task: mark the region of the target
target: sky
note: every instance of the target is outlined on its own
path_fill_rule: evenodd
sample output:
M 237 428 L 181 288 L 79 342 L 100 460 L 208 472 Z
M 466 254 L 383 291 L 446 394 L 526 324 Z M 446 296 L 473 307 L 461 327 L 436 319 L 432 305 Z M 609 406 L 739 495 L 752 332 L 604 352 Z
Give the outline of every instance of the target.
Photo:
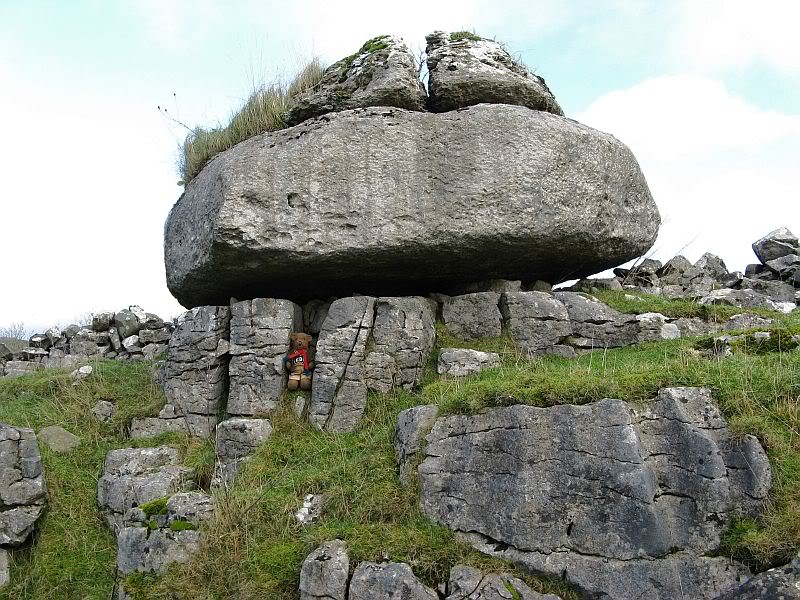
M 162 241 L 164 219 L 181 192 L 175 162 L 185 130 L 159 112 L 159 105 L 188 126 L 223 123 L 257 83 L 289 78 L 306 59 L 317 55 L 327 65 L 357 50 L 366 39 L 385 33 L 400 35 L 415 50 L 421 49 L 428 32 L 467 30 L 504 42 L 511 53 L 545 78 L 567 116 L 613 134 L 634 150 L 661 213 L 663 224 L 651 256 L 664 261 L 680 252 L 693 261 L 707 251 L 720 255 L 732 271 L 755 261 L 749 244 L 775 228 L 785 225 L 800 235 L 800 77 L 800 3 L 796 0 L 490 0 L 374 2 L 215 0 L 0 0 L 0 249 L 0 326 L 22 322 L 31 330 L 71 322 L 88 313 L 136 304 L 167 318 L 183 311 L 166 289 Z

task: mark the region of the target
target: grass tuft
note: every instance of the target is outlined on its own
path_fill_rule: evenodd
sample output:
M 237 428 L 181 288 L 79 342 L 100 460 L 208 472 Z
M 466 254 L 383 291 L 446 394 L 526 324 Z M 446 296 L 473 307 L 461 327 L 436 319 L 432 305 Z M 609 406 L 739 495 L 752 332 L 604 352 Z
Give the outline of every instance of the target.
M 455 42 L 466 39 L 472 41 L 480 41 L 484 39 L 473 32 L 467 31 L 459 31 L 457 32 L 452 32 L 450 35 L 450 41 Z

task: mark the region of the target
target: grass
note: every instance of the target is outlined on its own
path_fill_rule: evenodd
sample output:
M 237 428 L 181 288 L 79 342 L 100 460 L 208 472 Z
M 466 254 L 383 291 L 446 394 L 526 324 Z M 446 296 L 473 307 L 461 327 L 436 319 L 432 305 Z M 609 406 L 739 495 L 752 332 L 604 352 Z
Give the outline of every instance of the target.
M 370 397 L 366 421 L 358 431 L 345 434 L 323 434 L 296 418 L 291 410 L 285 410 L 274 418 L 275 433 L 246 466 L 231 491 L 218 497 L 218 518 L 208 528 L 200 554 L 188 566 L 174 567 L 162 580 L 139 576 L 127 579 L 125 589 L 136 598 L 296 598 L 300 567 L 307 554 L 323 541 L 338 538 L 346 540 L 353 569 L 360 561 L 389 559 L 408 563 L 428 585 L 447 580 L 450 567 L 461 562 L 484 569 L 517 571 L 508 563 L 485 557 L 456 540 L 453 532 L 430 522 L 418 509 L 416 489 L 403 489 L 396 476 L 392 435 L 398 411 L 419 403 L 417 395 L 399 392 Z M 293 516 L 308 493 L 322 493 L 325 498 L 323 518 L 316 526 L 304 528 L 296 524 Z M 555 591 L 565 598 L 574 598 L 564 586 L 546 580 L 524 577 L 535 589 Z
M 467 31 L 459 31 L 457 32 L 452 32 L 450 35 L 450 41 L 455 42 L 466 39 L 472 41 L 480 41 L 484 39 L 473 32 Z
M 132 417 L 153 414 L 165 403 L 160 390 L 152 384 L 150 364 L 141 362 L 104 361 L 95 364 L 94 374 L 74 387 L 67 371 L 47 370 L 14 379 L 0 379 L 0 422 L 38 430 L 49 425 L 60 425 L 81 438 L 81 445 L 69 454 L 59 455 L 40 444 L 48 491 L 48 509 L 38 525 L 34 543 L 11 552 L 11 583 L 0 591 L 0 600 L 13 600 L 49 598 L 60 599 L 104 599 L 109 597 L 115 578 L 116 546 L 113 536 L 101 519 L 96 505 L 96 488 L 106 454 L 112 449 L 134 445 L 155 445 L 159 440 L 141 440 L 134 444 L 125 437 Z M 111 400 L 117 405 L 117 414 L 110 424 L 97 422 L 90 410 L 99 399 Z M 188 455 L 196 452 L 196 443 L 190 443 L 185 436 L 173 436 L 170 441 Z
M 259 87 L 252 92 L 241 108 L 234 112 L 227 125 L 209 129 L 198 127 L 192 129 L 183 144 L 178 167 L 184 185 L 196 176 L 213 157 L 245 140 L 265 132 L 280 130 L 286 127 L 285 114 L 296 102 L 296 98 L 317 86 L 321 80 L 324 70 L 321 64 L 316 58 L 306 64 L 288 85 L 276 83 Z

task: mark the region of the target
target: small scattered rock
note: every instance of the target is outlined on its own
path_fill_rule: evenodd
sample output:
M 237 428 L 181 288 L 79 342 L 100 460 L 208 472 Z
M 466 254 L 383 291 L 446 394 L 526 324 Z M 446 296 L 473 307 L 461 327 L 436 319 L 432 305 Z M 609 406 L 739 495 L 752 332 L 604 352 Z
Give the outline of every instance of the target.
M 474 374 L 486 369 L 500 367 L 500 354 L 492 352 L 484 352 L 471 349 L 449 348 L 445 348 L 441 350 L 437 366 L 437 371 L 440 375 L 444 375 L 456 377 L 462 377 Z
M 78 385 L 80 381 L 89 377 L 93 372 L 93 367 L 90 365 L 85 365 L 71 372 L 71 376 L 74 380 L 73 385 Z
M 306 526 L 312 524 L 318 520 L 322 513 L 324 498 L 322 495 L 316 494 L 307 494 L 304 498 L 302 506 L 295 514 L 296 521 L 301 525 Z
M 98 420 L 104 423 L 110 423 L 116 413 L 116 406 L 111 402 L 107 400 L 99 400 L 92 409 L 92 412 Z
M 38 436 L 50 449 L 57 453 L 62 454 L 70 452 L 80 446 L 81 442 L 80 438 L 60 426 L 48 426 L 39 431 Z

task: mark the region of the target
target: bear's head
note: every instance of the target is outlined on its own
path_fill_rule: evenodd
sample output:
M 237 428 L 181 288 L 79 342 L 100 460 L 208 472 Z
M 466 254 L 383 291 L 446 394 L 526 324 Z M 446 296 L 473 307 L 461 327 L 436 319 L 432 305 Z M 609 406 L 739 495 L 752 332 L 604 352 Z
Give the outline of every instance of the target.
M 304 333 L 290 333 L 290 342 L 291 350 L 294 351 L 303 349 L 308 350 L 310 346 L 312 340 L 312 336 Z

